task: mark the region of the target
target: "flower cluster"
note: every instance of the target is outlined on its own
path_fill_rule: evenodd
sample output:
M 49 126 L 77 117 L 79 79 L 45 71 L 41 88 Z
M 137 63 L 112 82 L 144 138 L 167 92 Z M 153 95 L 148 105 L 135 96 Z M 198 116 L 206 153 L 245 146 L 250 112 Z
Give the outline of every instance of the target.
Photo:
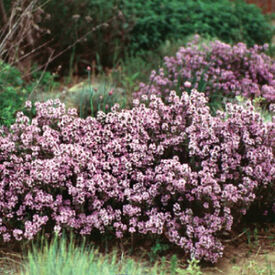
M 96 231 L 103 233 L 107 232 L 119 238 L 132 234 L 159 234 L 171 242 L 181 247 L 189 254 L 199 259 L 215 262 L 222 256 L 223 246 L 220 237 L 224 231 L 230 231 L 233 225 L 249 208 L 251 204 L 268 190 L 274 188 L 275 172 L 274 148 L 275 142 L 275 130 L 274 123 L 264 123 L 249 103 L 246 108 L 228 104 L 227 113 L 219 112 L 215 118 L 210 113 L 205 95 L 194 90 L 189 95 L 185 92 L 179 98 L 173 90 L 167 99 L 169 103 L 165 104 L 162 100 L 154 95 L 134 102 L 135 106 L 130 110 L 120 110 L 116 104 L 110 113 L 99 112 L 96 118 L 90 117 L 83 119 L 78 117 L 75 109 L 65 110 L 64 106 L 59 100 L 36 103 L 36 116 L 32 119 L 18 112 L 16 121 L 9 131 L 0 128 L 0 234 L 4 241 L 30 239 L 43 229 L 48 232 L 71 229 L 82 235 L 89 235 Z M 31 108 L 29 101 L 26 105 Z
M 136 94 L 136 98 L 141 96 L 139 95 L 152 93 L 161 96 L 165 99 L 169 94 L 171 89 L 181 93 L 187 88 L 191 89 L 194 88 L 206 94 L 211 103 L 218 99 L 224 99 L 224 97 L 232 97 L 239 95 L 252 99 L 258 97 L 262 97 L 267 105 L 275 102 L 275 61 L 263 52 L 268 48 L 268 44 L 261 46 L 256 45 L 250 49 L 243 43 L 239 43 L 233 46 L 219 41 L 215 41 L 208 44 L 200 42 L 199 36 L 195 36 L 194 40 L 185 47 L 180 48 L 174 57 L 164 57 L 164 67 L 157 72 L 153 70 L 150 77 L 150 83 L 148 86 L 141 82 L 140 89 Z

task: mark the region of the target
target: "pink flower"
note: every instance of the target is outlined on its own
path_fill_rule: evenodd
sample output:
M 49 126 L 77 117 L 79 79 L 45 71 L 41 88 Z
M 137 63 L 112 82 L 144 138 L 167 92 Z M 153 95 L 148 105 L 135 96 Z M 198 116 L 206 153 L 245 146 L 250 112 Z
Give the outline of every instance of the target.
M 26 101 L 25 104 L 25 108 L 30 109 L 32 108 L 32 102 L 30 101 Z
M 192 84 L 190 83 L 192 82 L 186 81 L 185 80 L 184 85 L 186 88 L 191 88 Z

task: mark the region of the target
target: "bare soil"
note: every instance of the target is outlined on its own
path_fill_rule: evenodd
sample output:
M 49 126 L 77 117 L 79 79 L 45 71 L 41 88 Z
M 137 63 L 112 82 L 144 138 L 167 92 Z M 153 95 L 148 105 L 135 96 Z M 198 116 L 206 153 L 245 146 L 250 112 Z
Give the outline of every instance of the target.
M 269 225 L 268 230 L 262 228 L 259 232 L 255 233 L 242 233 L 240 237 L 235 237 L 233 241 L 228 243 L 225 248 L 224 256 L 215 266 L 202 268 L 203 274 L 208 275 L 224 274 L 227 275 L 271 275 L 275 274 L 275 225 Z

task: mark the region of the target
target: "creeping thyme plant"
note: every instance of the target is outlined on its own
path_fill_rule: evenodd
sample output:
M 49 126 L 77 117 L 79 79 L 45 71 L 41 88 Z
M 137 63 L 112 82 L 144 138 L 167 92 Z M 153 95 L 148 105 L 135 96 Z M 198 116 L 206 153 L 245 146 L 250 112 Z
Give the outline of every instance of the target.
M 64 105 L 58 100 L 50 100 L 44 103 L 35 103 L 36 115 L 31 119 L 20 111 L 15 122 L 9 130 L 2 127 L 0 137 L 0 234 L 4 241 L 27 239 L 31 240 L 41 231 L 47 232 L 72 230 L 81 235 L 88 235 L 97 232 L 111 234 L 117 238 L 127 237 L 129 233 L 139 235 L 155 234 L 184 249 L 186 253 L 197 259 L 215 262 L 223 255 L 222 233 L 232 228 L 249 209 L 250 205 L 257 200 L 264 201 L 266 192 L 274 191 L 275 169 L 274 149 L 275 141 L 275 122 L 264 123 L 259 114 L 255 113 L 249 101 L 244 107 L 227 103 L 226 112 L 219 111 L 215 117 L 211 115 L 205 95 L 193 89 L 190 94 L 183 92 L 181 96 L 177 96 L 175 91 L 170 92 L 166 103 L 156 95 L 142 96 L 140 100 L 134 100 L 134 107 L 130 110 L 120 110 L 116 104 L 109 113 L 98 112 L 97 117 L 79 118 L 75 109 L 66 110 Z M 268 201 L 266 211 L 272 211 L 272 201 Z M 32 109 L 32 102 L 27 102 L 25 107 Z
M 201 43 L 200 36 L 196 35 L 192 41 L 185 47 L 181 47 L 178 51 L 175 56 L 164 58 L 164 66 L 157 71 L 152 71 L 149 84 L 141 83 L 139 91 L 135 93 L 136 98 L 143 94 L 156 94 L 160 96 L 164 99 L 168 96 L 171 90 L 176 90 L 179 95 L 188 87 L 189 92 L 193 88 L 205 93 L 209 100 L 210 107 L 215 110 L 220 107 L 223 107 L 227 98 L 233 98 L 236 96 L 242 96 L 249 99 L 262 98 L 262 106 L 269 108 L 270 104 L 275 103 L 275 60 L 264 53 L 268 48 L 267 44 L 262 46 L 256 45 L 249 49 L 244 43 L 239 43 L 233 46 L 222 42 L 218 40 L 207 43 Z M 187 83 L 190 85 L 183 85 Z

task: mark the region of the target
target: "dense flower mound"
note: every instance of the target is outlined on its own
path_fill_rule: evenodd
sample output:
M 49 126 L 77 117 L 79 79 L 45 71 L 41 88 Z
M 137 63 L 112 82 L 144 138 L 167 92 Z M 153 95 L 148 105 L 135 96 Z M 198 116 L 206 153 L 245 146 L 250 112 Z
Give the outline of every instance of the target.
M 148 86 L 141 82 L 140 89 L 136 94 L 137 98 L 142 94 L 154 93 L 166 98 L 171 90 L 175 90 L 180 93 L 187 88 L 195 88 L 201 92 L 205 92 L 211 103 L 219 98 L 232 97 L 239 95 L 252 99 L 256 97 L 262 97 L 267 105 L 275 102 L 275 60 L 263 53 L 269 45 L 260 46 L 256 45 L 249 49 L 245 44 L 239 43 L 233 46 L 219 41 L 210 42 L 209 45 L 205 43 L 200 43 L 200 36 L 195 36 L 194 40 L 185 47 L 181 47 L 175 57 L 165 57 L 164 67 L 157 72 L 153 70 L 150 77 L 150 83 Z
M 215 262 L 223 255 L 223 247 L 221 237 L 224 231 L 230 231 L 232 227 L 249 208 L 251 204 L 267 190 L 274 190 L 275 170 L 274 150 L 275 140 L 275 123 L 264 123 L 259 115 L 254 112 L 252 106 L 248 103 L 246 108 L 228 104 L 227 113 L 219 112 L 216 117 L 211 116 L 204 94 L 193 90 L 189 96 L 185 91 L 179 98 L 173 90 L 167 99 L 169 103 L 165 104 L 161 99 L 153 95 L 148 99 L 143 97 L 144 102 L 134 101 L 135 107 L 130 110 L 119 110 L 115 105 L 110 113 L 99 112 L 97 118 L 89 117 L 83 120 L 77 116 L 76 110 L 72 109 L 67 110 L 58 100 L 35 104 L 36 116 L 31 120 L 22 113 L 18 113 L 16 121 L 9 131 L 0 130 L 0 234 L 5 241 L 27 239 L 32 239 L 43 229 L 47 232 L 71 229 L 82 235 L 98 232 L 112 234 L 118 238 L 126 237 L 130 234 L 159 234 L 171 242 L 183 248 L 187 253 L 199 259 Z

